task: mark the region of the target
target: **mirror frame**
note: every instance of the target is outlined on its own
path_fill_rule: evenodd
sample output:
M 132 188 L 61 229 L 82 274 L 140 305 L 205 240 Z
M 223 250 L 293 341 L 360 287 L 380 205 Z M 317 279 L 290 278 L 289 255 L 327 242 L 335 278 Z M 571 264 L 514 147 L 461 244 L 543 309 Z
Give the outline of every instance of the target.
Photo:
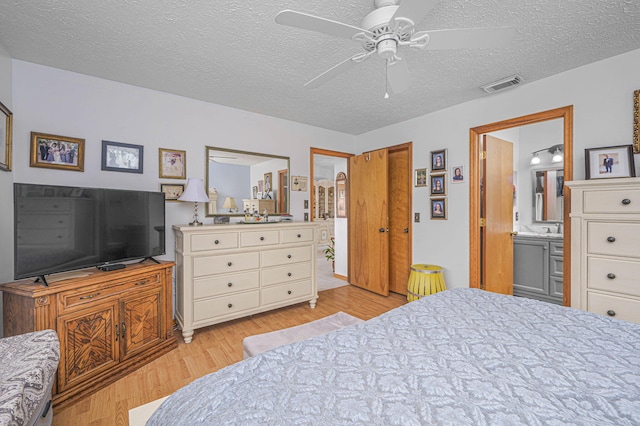
M 210 150 L 221 151 L 231 153 L 261 157 L 268 159 L 277 159 L 286 160 L 287 178 L 288 180 L 290 176 L 290 157 L 239 150 L 205 145 L 205 189 L 208 195 L 209 187 L 209 179 L 210 175 L 209 170 L 209 154 Z M 220 213 L 210 214 L 208 211 L 208 203 L 206 203 L 205 210 L 205 217 L 239 217 L 244 216 L 244 213 Z M 287 183 L 284 187 L 286 192 L 287 202 L 285 211 L 273 214 L 273 216 L 277 216 L 290 213 L 290 185 Z

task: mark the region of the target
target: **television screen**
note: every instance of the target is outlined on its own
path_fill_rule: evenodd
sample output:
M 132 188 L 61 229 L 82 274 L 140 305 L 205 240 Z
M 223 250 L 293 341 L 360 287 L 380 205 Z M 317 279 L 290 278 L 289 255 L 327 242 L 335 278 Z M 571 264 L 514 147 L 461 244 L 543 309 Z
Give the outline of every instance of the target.
M 14 221 L 15 225 L 14 252 L 14 279 L 43 276 L 49 274 L 139 258 L 148 258 L 165 254 L 165 202 L 163 193 L 155 192 L 14 183 Z

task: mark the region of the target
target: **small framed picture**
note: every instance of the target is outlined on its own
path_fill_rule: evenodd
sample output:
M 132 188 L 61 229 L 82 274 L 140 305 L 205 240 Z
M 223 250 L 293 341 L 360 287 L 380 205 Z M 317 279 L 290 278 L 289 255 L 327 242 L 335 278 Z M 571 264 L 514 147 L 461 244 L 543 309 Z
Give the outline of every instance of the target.
M 257 186 L 253 186 L 252 189 L 252 197 L 253 199 L 257 199 L 258 189 L 258 187 Z
M 13 116 L 10 110 L 5 105 L 0 102 L 0 170 L 11 171 L 12 145 L 12 120 Z
M 460 165 L 456 166 L 452 166 L 451 169 L 451 181 L 453 184 L 458 183 L 463 183 L 464 181 L 464 166 Z
M 431 151 L 431 156 L 432 172 L 442 172 L 446 171 L 447 167 L 447 149 L 442 149 L 444 150 Z
M 426 167 L 421 169 L 416 169 L 415 171 L 414 186 L 417 187 L 423 187 L 427 186 L 427 171 Z
M 185 184 L 160 184 L 160 189 L 165 195 L 165 201 L 177 201 L 179 197 L 183 194 L 185 188 Z
M 431 182 L 430 183 L 431 186 L 430 191 L 430 195 L 446 195 L 446 174 L 442 173 L 444 174 L 434 175 L 432 174 L 430 177 Z
M 31 132 L 31 145 L 30 166 L 82 172 L 84 171 L 84 150 L 85 140 L 83 139 Z
M 634 130 L 634 140 L 633 144 L 634 148 L 634 153 L 640 153 L 640 90 L 634 90 L 634 122 L 633 126 Z
M 143 174 L 143 146 L 102 140 L 102 164 L 101 169 L 107 171 L 113 171 Z
M 610 146 L 612 147 L 591 148 L 585 149 L 585 176 L 587 180 L 592 179 L 614 178 L 627 177 L 635 177 L 635 169 L 633 151 L 633 145 Z
M 305 176 L 291 176 L 291 191 L 302 191 L 306 192 L 307 190 L 307 177 Z
M 272 182 L 272 172 L 269 172 L 264 174 L 264 197 L 267 198 L 271 198 L 272 193 L 273 189 Z
M 447 219 L 447 198 L 430 198 L 431 210 L 431 219 L 438 220 L 438 219 L 443 220 Z
M 186 179 L 186 151 L 182 150 L 169 149 L 159 148 L 159 178 L 178 179 Z

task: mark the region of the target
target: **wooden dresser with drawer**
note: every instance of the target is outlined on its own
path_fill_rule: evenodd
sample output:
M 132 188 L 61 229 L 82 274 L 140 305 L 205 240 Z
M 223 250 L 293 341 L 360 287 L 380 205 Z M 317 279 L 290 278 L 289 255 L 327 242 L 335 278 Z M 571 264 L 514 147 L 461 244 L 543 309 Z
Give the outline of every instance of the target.
M 191 342 L 195 329 L 302 302 L 309 301 L 311 308 L 315 307 L 317 298 L 316 267 L 316 225 L 312 223 L 291 222 L 287 223 L 207 225 L 195 227 L 186 225 L 173 227 L 176 237 L 176 319 L 181 328 L 185 343 Z
M 571 306 L 577 308 L 640 324 L 640 178 L 617 178 L 567 182 L 567 186 L 571 188 Z

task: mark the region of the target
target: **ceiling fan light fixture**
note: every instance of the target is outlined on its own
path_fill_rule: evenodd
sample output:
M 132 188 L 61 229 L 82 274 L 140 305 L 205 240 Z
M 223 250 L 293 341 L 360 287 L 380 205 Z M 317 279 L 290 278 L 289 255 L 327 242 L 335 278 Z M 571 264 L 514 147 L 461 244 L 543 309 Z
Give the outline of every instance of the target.
M 387 60 L 395 56 L 397 49 L 397 42 L 394 38 L 390 38 L 380 41 L 377 45 L 377 52 L 380 57 Z

